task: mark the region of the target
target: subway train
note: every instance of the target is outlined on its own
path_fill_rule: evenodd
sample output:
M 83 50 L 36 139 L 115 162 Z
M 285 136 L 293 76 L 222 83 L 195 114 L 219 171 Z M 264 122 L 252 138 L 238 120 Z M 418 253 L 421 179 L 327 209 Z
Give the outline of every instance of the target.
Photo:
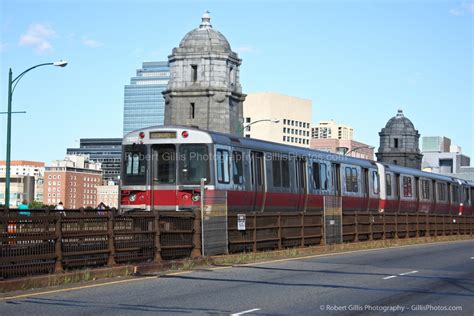
M 320 151 L 181 126 L 157 126 L 134 131 L 124 136 L 122 151 L 121 194 L 121 211 L 144 210 L 168 210 L 185 211 L 200 207 L 201 179 L 205 179 L 205 204 L 225 200 L 228 212 L 253 212 L 290 211 L 307 212 L 324 210 L 324 196 L 341 196 L 342 210 L 364 212 L 398 212 L 467 215 L 474 214 L 472 197 L 474 193 L 474 183 L 452 177 L 384 163 L 333 154 Z

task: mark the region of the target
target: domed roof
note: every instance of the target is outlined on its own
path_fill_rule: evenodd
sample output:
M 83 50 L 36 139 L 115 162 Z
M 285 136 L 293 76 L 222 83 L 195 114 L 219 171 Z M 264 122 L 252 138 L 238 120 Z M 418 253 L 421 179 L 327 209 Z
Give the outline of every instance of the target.
M 198 52 L 206 51 L 230 53 L 231 49 L 230 45 L 226 38 L 219 32 L 213 29 L 210 23 L 210 18 L 209 13 L 207 10 L 202 17 L 202 21 L 199 27 L 187 33 L 181 41 L 178 47 L 183 49 Z
M 409 119 L 404 116 L 403 111 L 399 108 L 397 115 L 391 118 L 387 123 L 385 127 L 386 129 L 395 130 L 415 130 L 415 128 L 413 124 Z

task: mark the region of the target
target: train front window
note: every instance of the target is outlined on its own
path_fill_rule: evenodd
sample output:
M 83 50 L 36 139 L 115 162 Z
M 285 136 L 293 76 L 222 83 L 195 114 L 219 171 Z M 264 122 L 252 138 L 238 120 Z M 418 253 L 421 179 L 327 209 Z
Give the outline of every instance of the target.
M 153 164 L 154 182 L 160 184 L 174 184 L 176 181 L 176 151 L 174 145 L 161 145 L 157 148 L 154 148 L 154 155 L 153 153 L 154 162 Z
M 147 166 L 146 155 L 146 146 L 142 145 L 133 145 L 131 146 L 125 146 L 124 151 L 124 161 L 123 180 L 128 184 L 144 184 L 146 181 L 146 170 Z
M 178 174 L 179 184 L 189 185 L 196 184 L 200 184 L 201 178 L 206 178 L 209 182 L 209 166 L 210 158 L 208 154 L 208 148 L 206 145 L 190 144 L 181 145 L 179 149 L 179 165 Z

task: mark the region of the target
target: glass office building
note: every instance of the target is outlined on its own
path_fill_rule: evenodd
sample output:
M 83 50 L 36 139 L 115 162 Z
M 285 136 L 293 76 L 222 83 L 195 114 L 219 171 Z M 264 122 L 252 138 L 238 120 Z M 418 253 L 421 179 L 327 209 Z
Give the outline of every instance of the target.
M 115 184 L 119 183 L 121 155 L 122 138 L 87 138 L 83 139 L 80 139 L 80 148 L 67 148 L 67 155 L 84 155 L 89 156 L 90 160 L 101 163 L 102 173 L 103 180 L 107 182 L 112 180 Z
M 155 125 L 163 125 L 164 119 L 165 102 L 162 93 L 167 87 L 170 76 L 168 61 L 162 61 L 160 62 L 144 62 L 142 69 L 138 69 L 135 77 L 132 77 L 129 85 L 125 85 L 124 98 L 124 118 L 123 131 L 124 135 L 134 130 Z

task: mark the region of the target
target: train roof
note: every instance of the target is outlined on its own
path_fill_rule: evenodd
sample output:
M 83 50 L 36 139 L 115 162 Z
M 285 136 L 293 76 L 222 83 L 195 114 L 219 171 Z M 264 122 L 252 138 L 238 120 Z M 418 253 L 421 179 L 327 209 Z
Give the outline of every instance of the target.
M 370 160 L 341 155 L 328 152 L 277 143 L 264 140 L 256 139 L 233 135 L 212 131 L 205 130 L 187 126 L 179 126 L 175 125 L 165 126 L 153 126 L 133 131 L 127 134 L 124 138 L 128 135 L 139 131 L 163 129 L 167 130 L 175 128 L 178 129 L 185 129 L 188 131 L 197 131 L 207 133 L 214 142 L 224 145 L 260 150 L 271 152 L 291 153 L 298 156 L 310 157 L 315 159 L 354 165 L 367 168 L 375 168 L 377 162 Z M 408 174 L 416 176 L 429 178 L 440 181 L 453 182 L 467 185 L 474 186 L 474 182 L 461 179 L 449 176 L 428 172 L 392 164 L 382 163 L 388 171 L 396 173 Z

